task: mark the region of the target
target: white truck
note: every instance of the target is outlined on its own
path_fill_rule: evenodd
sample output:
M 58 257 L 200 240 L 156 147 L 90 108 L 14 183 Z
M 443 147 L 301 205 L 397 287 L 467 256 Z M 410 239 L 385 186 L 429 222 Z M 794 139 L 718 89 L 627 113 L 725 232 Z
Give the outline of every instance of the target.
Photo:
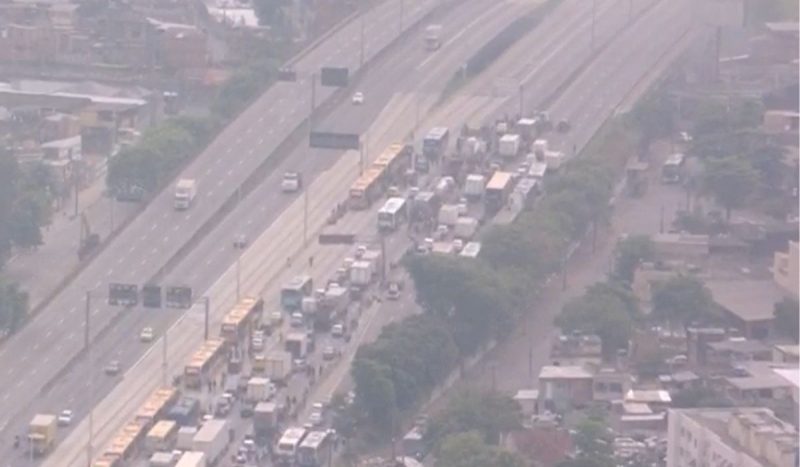
M 352 286 L 363 288 L 369 285 L 372 279 L 372 266 L 370 262 L 366 261 L 355 261 L 350 268 L 350 282 Z
M 214 464 L 221 459 L 229 441 L 228 421 L 224 419 L 211 419 L 204 422 L 193 439 L 194 450 L 204 453 L 208 464 Z
M 174 195 L 174 210 L 185 210 L 190 207 L 197 193 L 197 182 L 193 179 L 181 179 L 176 183 Z
M 292 372 L 292 358 L 291 354 L 285 351 L 274 351 L 267 355 L 265 364 L 266 368 L 265 375 L 277 384 L 286 384 Z
M 533 142 L 532 150 L 535 155 L 540 158 L 544 158 L 546 153 L 548 149 L 548 144 L 547 140 L 543 139 L 538 139 Z
M 431 24 L 426 27 L 424 41 L 426 50 L 432 51 L 437 50 L 441 47 L 441 38 L 442 26 L 439 24 Z
M 519 155 L 520 145 L 521 140 L 519 135 L 515 134 L 506 134 L 501 137 L 499 141 L 498 150 L 499 155 L 504 158 L 514 158 Z
M 195 451 L 191 451 L 187 452 L 184 452 L 175 466 L 176 467 L 207 467 L 206 456 L 203 452 Z
M 544 155 L 544 160 L 547 165 L 548 169 L 553 171 L 558 170 L 565 160 L 565 156 L 563 152 L 557 151 L 546 151 Z
M 464 189 L 464 196 L 469 200 L 476 200 L 481 198 L 485 190 L 486 182 L 486 176 L 479 174 L 470 174 L 466 177 Z
M 246 395 L 246 399 L 251 402 L 256 403 L 269 400 L 274 394 L 275 388 L 271 381 L 267 378 L 259 377 L 253 377 L 248 381 Z

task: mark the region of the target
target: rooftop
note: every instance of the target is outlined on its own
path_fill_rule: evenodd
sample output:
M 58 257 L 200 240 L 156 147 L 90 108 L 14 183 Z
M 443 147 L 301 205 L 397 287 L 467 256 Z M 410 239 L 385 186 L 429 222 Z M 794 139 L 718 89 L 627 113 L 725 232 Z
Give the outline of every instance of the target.
M 630 389 L 625 395 L 625 402 L 656 403 L 671 403 L 671 398 L 668 391 L 664 390 L 646 389 Z
M 776 374 L 781 377 L 788 381 L 790 384 L 796 388 L 800 388 L 800 368 L 781 368 L 779 369 L 772 369 Z
M 752 354 L 756 353 L 769 352 L 770 348 L 761 341 L 737 338 L 738 339 L 730 339 L 722 341 L 709 343 L 709 347 L 715 351 L 722 352 L 730 352 L 742 354 Z
M 581 366 L 543 366 L 540 371 L 539 379 L 592 379 L 593 374 Z
M 727 280 L 709 281 L 705 283 L 711 292 L 716 303 L 743 321 L 749 322 L 754 321 L 767 321 L 773 319 L 774 304 L 783 299 L 784 295 L 780 288 L 771 280 Z

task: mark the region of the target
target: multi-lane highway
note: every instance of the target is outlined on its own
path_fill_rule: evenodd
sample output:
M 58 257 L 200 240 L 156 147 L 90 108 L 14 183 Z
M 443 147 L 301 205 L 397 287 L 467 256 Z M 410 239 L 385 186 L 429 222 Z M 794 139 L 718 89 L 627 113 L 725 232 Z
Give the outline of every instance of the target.
M 416 73 L 420 80 L 408 80 L 422 90 L 432 82 L 443 83 L 477 46 L 484 42 L 523 11 L 531 7 L 531 3 L 515 2 L 510 9 L 494 1 L 467 2 L 444 21 L 448 44 L 444 50 L 451 50 L 439 60 L 426 60 L 427 55 L 422 49 L 421 38 L 413 38 L 404 50 L 383 61 L 383 65 L 368 73 L 365 80 L 366 106 L 355 108 L 347 104 L 328 121 L 323 121 L 318 125 L 339 125 L 341 121 L 353 122 L 350 131 L 360 132 L 387 100 L 396 84 L 391 77 Z M 235 233 L 244 232 L 253 239 L 275 220 L 275 214 L 284 209 L 289 199 L 278 192 L 278 181 L 284 168 L 306 171 L 308 180 L 339 157 L 338 152 L 318 151 L 310 156 L 300 149 L 254 193 L 244 199 L 220 226 L 209 234 L 191 255 L 169 275 L 164 279 L 164 283 L 188 283 L 198 290 L 206 290 L 237 256 L 230 244 Z M 138 332 L 144 324 L 160 328 L 175 317 L 175 312 L 132 310 L 119 317 L 119 322 L 93 345 L 94 365 L 95 373 L 99 373 L 105 363 L 112 358 L 120 360 L 124 368 L 137 359 L 144 347 L 136 341 Z M 82 415 L 92 399 L 88 394 L 105 395 L 119 380 L 115 378 L 107 378 L 100 374 L 95 376 L 92 391 L 87 390 L 87 375 L 84 361 L 54 386 L 50 387 L 40 403 L 28 411 L 45 410 L 55 411 L 65 407 L 77 409 Z M 231 303 L 233 295 L 221 297 L 211 293 L 213 310 L 218 314 L 224 311 L 223 306 Z M 245 255 L 242 260 L 242 277 L 251 278 L 253 262 Z M 130 392 L 142 394 L 126 375 L 123 387 Z M 330 207 L 326 206 L 323 212 L 312 211 L 310 217 L 325 218 Z M 157 384 L 158 378 L 144 376 L 148 384 Z M 23 416 L 17 422 L 20 430 L 29 417 Z M 357 174 L 354 164 L 349 171 L 353 178 Z M 340 187 L 346 190 L 349 184 L 343 181 Z M 285 230 L 289 222 L 279 222 Z M 187 326 L 185 319 L 180 326 Z M 302 82 L 293 86 L 302 87 Z
M 12 337 L 0 350 L 0 364 L 6 384 L 0 396 L 0 430 L 7 447 L 17 426 L 8 430 L 21 411 L 30 408 L 40 393 L 83 347 L 83 303 L 86 290 L 99 294 L 92 310 L 92 334 L 100 333 L 117 313 L 102 303 L 107 282 L 144 283 L 152 277 L 223 204 L 241 184 L 304 119 L 311 104 L 311 75 L 323 66 L 348 66 L 353 71 L 358 70 L 361 57 L 361 21 L 356 21 L 343 27 L 320 45 L 292 64 L 299 76 L 298 83 L 279 83 L 273 86 L 219 135 L 209 147 L 185 170 L 183 175 L 198 179 L 200 189 L 194 208 L 182 213 L 172 211 L 170 188 L 157 196 L 140 216 L 136 219 L 18 334 Z M 437 5 L 447 3 L 437 0 L 390 0 L 365 13 L 364 26 L 365 60 L 369 60 L 400 36 L 400 26 L 407 30 Z M 333 94 L 330 88 L 317 88 L 316 95 L 318 104 Z

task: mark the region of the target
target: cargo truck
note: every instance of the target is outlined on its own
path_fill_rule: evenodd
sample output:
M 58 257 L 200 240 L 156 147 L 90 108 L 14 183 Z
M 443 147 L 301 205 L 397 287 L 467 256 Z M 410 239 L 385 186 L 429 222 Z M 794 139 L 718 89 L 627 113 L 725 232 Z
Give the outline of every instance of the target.
M 506 134 L 501 137 L 499 141 L 498 150 L 499 155 L 504 158 L 508 158 L 508 159 L 517 157 L 519 155 L 520 147 L 520 136 L 516 134 Z
M 265 375 L 272 381 L 277 384 L 284 385 L 287 383 L 292 371 L 292 356 L 289 352 L 283 351 L 274 351 L 266 356 L 265 367 Z
M 254 410 L 253 422 L 255 434 L 258 437 L 269 438 L 274 433 L 278 420 L 278 408 L 276 404 L 272 402 L 262 402 L 257 404 Z
M 486 181 L 486 177 L 479 174 L 471 174 L 466 177 L 464 191 L 464 195 L 468 200 L 473 201 L 480 199 L 485 191 Z
M 29 425 L 28 438 L 33 456 L 40 456 L 44 455 L 50 451 L 54 444 L 56 436 L 57 424 L 57 416 L 50 414 L 36 414 Z
M 544 161 L 547 165 L 548 169 L 554 171 L 558 170 L 562 164 L 565 160 L 565 154 L 559 151 L 546 151 L 544 155 Z
M 174 195 L 174 206 L 175 210 L 185 210 L 190 207 L 197 193 L 197 185 L 195 179 L 181 179 L 176 183 Z
M 193 444 L 194 450 L 204 453 L 206 458 L 207 463 L 213 465 L 222 458 L 226 447 L 230 440 L 229 428 L 227 420 L 219 419 L 212 419 L 203 423 L 193 440 Z
M 276 389 L 269 379 L 261 377 L 253 377 L 248 381 L 246 399 L 251 402 L 256 403 L 268 400 L 272 397 Z
M 174 467 L 206 467 L 209 465 L 206 461 L 206 456 L 203 452 L 195 451 L 191 451 L 183 453 L 180 459 Z

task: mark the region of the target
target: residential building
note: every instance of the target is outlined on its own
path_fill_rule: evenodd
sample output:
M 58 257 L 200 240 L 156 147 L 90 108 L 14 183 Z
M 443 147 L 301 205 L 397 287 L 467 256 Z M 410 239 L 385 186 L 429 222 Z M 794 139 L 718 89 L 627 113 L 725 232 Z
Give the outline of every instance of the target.
M 788 381 L 791 385 L 791 396 L 793 404 L 788 419 L 794 424 L 796 429 L 798 426 L 798 418 L 800 415 L 800 369 L 796 368 L 782 368 L 774 370 L 777 374 Z
M 697 409 L 670 409 L 668 420 L 667 467 L 708 466 L 741 467 L 793 467 L 797 466 L 798 433 L 794 427 L 776 417 L 772 411 L 764 408 L 699 408 Z
M 630 390 L 633 383 L 633 378 L 629 373 L 618 370 L 614 368 L 602 368 L 594 374 L 593 385 L 593 399 L 596 401 L 604 401 L 609 402 L 617 400 L 623 400 L 626 393 Z
M 800 362 L 800 348 L 797 344 L 787 345 L 782 344 L 773 346 L 772 361 L 778 363 L 794 363 L 796 364 Z
M 778 409 L 787 407 L 791 394 L 791 384 L 785 379 L 776 374 L 774 370 L 779 369 L 794 368 L 793 364 L 781 364 L 769 362 L 750 361 L 738 363 L 732 370 L 730 376 L 724 377 L 718 382 L 727 397 L 741 405 L 752 405 L 767 406 Z
M 593 374 L 582 366 L 545 366 L 540 370 L 539 379 L 539 389 L 544 408 L 562 411 L 574 407 L 580 407 L 592 401 Z
M 706 365 L 720 367 L 731 367 L 742 361 L 770 361 L 772 358 L 772 349 L 767 345 L 760 341 L 738 337 L 732 337 L 725 340 L 713 342 L 707 344 Z
M 800 255 L 797 241 L 789 241 L 788 251 L 782 252 L 775 252 L 773 261 L 772 272 L 775 283 L 789 294 L 798 298 L 798 288 L 800 283 L 800 279 L 798 275 L 798 263 L 800 260 Z

